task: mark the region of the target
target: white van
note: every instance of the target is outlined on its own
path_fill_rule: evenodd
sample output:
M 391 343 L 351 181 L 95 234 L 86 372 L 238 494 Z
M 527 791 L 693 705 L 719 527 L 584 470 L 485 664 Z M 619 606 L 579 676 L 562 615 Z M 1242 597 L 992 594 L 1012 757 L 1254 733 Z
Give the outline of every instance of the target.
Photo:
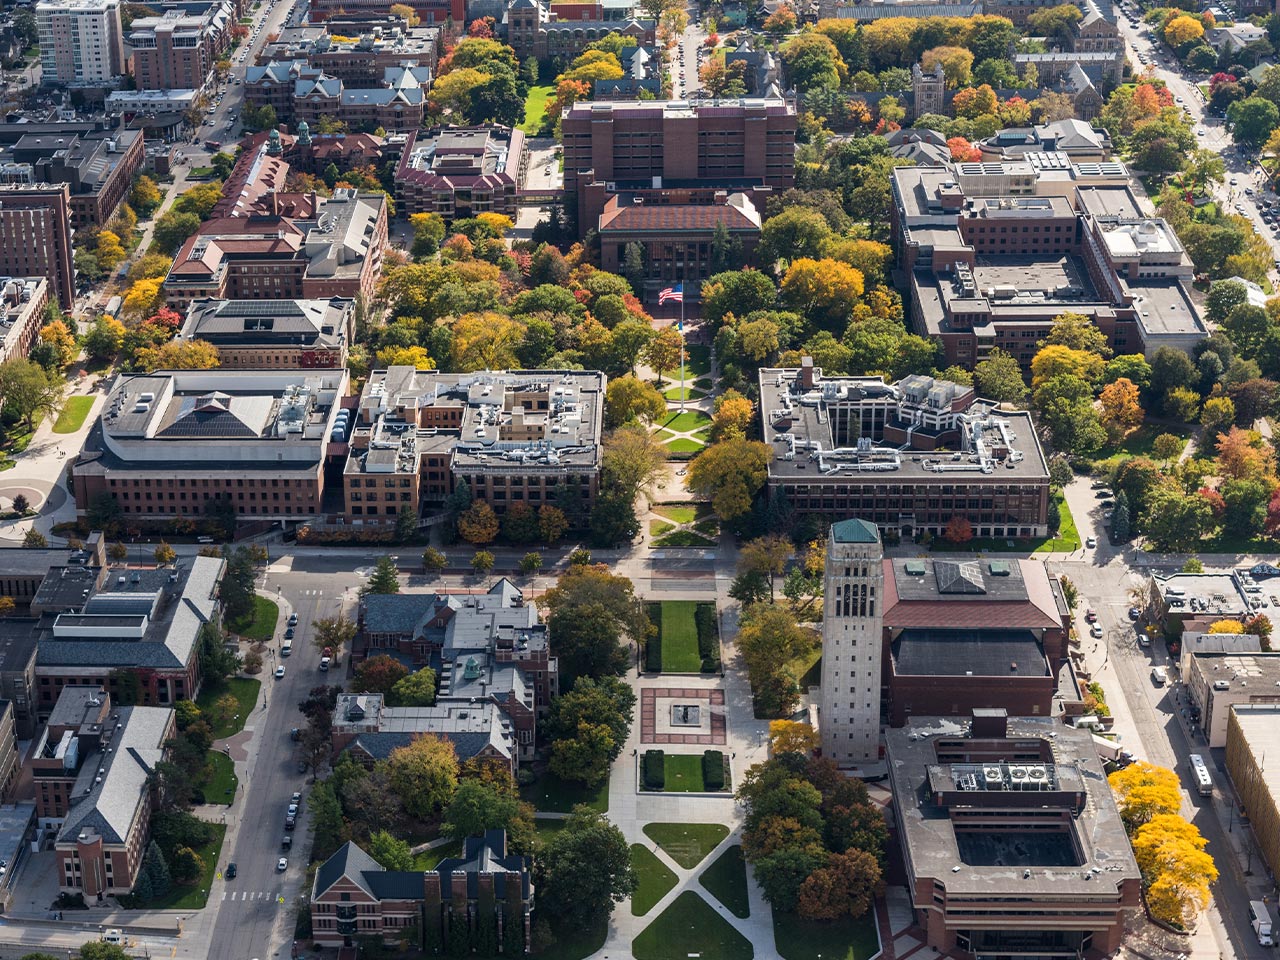
M 1265 902 L 1256 900 L 1249 903 L 1251 923 L 1260 945 L 1269 947 L 1274 945 L 1273 928 L 1273 921 L 1269 910 Z
M 118 945 L 124 945 L 126 940 L 121 929 L 117 928 L 113 928 L 106 931 L 101 937 L 101 942 Z
M 284 657 L 291 656 L 292 642 L 288 640 L 282 641 L 281 650 L 281 656 Z

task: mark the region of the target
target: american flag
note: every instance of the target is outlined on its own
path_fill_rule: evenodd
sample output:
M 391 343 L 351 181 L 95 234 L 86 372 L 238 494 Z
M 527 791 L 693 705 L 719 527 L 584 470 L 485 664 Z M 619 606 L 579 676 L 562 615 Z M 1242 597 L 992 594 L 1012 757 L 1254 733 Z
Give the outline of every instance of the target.
M 660 291 L 658 301 L 660 306 L 669 301 L 674 301 L 679 303 L 683 303 L 683 295 L 682 284 L 677 284 L 673 286 L 665 288 Z

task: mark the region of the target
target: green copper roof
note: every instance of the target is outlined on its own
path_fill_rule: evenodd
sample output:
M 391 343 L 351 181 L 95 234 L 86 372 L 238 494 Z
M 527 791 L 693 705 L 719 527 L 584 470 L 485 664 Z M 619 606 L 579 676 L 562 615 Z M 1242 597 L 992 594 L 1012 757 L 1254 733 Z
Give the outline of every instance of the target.
M 841 543 L 878 543 L 880 539 L 876 525 L 857 518 L 852 518 L 833 524 L 831 530 L 834 541 Z

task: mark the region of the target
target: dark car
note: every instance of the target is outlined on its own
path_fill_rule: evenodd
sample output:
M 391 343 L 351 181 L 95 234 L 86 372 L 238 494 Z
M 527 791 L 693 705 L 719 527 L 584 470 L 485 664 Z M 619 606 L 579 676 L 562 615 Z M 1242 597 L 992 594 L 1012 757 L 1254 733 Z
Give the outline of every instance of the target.
M 282 840 L 281 848 L 285 850 L 291 849 L 292 841 L 292 835 L 285 835 Z
M 234 879 L 237 875 L 237 866 L 235 862 L 230 862 L 227 867 L 225 873 L 225 878 L 229 880 Z
M 1135 607 L 1130 607 L 1128 611 L 1128 616 L 1131 621 L 1137 621 L 1140 616 L 1140 611 Z
M 292 728 L 290 731 L 290 737 L 292 741 L 296 742 L 300 740 L 301 733 L 300 728 Z
M 290 627 L 286 629 L 284 636 L 286 640 L 290 640 L 294 639 L 295 631 L 293 627 Z

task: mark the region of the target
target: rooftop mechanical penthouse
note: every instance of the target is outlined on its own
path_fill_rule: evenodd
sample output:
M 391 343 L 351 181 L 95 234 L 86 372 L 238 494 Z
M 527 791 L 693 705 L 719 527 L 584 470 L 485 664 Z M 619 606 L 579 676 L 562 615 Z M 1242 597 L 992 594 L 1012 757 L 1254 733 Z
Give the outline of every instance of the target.
M 998 409 L 994 403 L 978 399 L 970 387 L 917 374 L 890 385 L 874 377 L 824 377 L 807 356 L 799 368 L 765 368 L 759 374 L 764 439 L 774 450 L 768 479 L 770 496 L 784 496 L 798 511 L 844 517 L 856 515 L 909 536 L 918 532 L 941 533 L 954 516 L 969 519 L 975 536 L 1028 537 L 1045 535 L 1049 497 L 1048 467 L 1028 413 Z

